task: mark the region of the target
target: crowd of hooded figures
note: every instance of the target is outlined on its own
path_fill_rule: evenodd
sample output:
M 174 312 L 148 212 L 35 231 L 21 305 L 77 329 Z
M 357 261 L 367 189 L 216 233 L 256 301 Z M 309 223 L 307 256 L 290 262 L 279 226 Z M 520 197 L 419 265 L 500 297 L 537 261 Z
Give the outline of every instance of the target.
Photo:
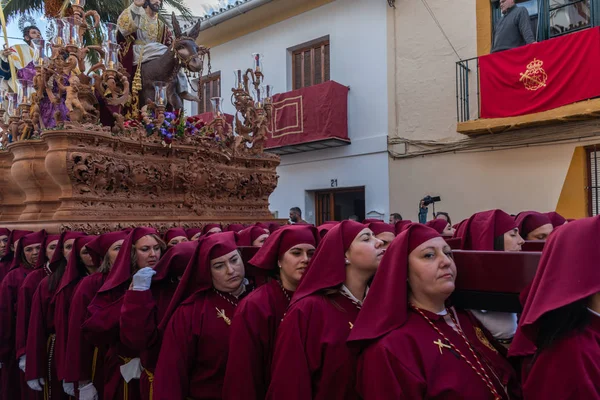
M 513 217 L 500 210 L 480 212 L 453 227 L 447 215 L 424 224 L 400 221 L 394 225 L 375 220 L 327 222 L 322 225 L 258 223 L 251 226 L 209 224 L 200 229 L 171 228 L 161 236 L 154 228 L 140 227 L 96 235 L 68 231 L 58 235 L 0 228 L 0 400 L 51 399 L 111 400 L 250 399 L 593 399 L 600 399 L 600 274 L 596 271 L 600 258 L 600 216 L 568 222 L 556 213 L 525 212 Z M 459 309 L 450 304 L 458 271 L 447 239 L 451 234 L 464 251 L 520 251 L 525 240 L 546 240 L 534 280 L 521 294 L 521 314 Z

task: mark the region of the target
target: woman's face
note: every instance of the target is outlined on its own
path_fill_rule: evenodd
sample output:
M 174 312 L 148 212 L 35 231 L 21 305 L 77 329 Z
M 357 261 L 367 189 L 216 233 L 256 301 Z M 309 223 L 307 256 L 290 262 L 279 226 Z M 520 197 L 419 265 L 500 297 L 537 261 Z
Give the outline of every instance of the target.
M 387 249 L 387 248 L 395 238 L 395 234 L 390 232 L 383 232 L 379 234 L 375 237 L 383 242 L 381 248 L 383 249 Z
M 504 234 L 504 251 L 510 252 L 521 251 L 524 241 L 520 235 L 518 229 L 516 228 L 510 231 L 509 231 Z
M 443 238 L 439 237 L 428 240 L 416 248 L 409 254 L 408 261 L 408 281 L 412 295 L 418 302 L 423 303 L 423 299 L 430 301 L 444 301 L 455 290 L 456 268 L 452 255 L 452 251 Z
M 53 240 L 46 245 L 46 256 L 48 260 L 52 260 L 54 254 L 58 243 L 58 240 Z
M 80 251 L 79 255 L 85 267 L 90 268 L 94 268 L 94 265 L 93 260 L 87 248 L 87 247 L 84 246 Z
M 296 287 L 304 274 L 315 251 L 315 247 L 311 244 L 298 244 L 291 248 L 282 255 L 279 261 L 280 272 L 280 276 L 283 282 L 287 282 L 289 287 Z
M 108 253 L 109 257 L 111 267 L 114 263 L 118 255 L 124 241 L 125 240 L 121 239 L 113 243 L 110 247 L 107 253 Z
M 173 238 L 167 243 L 167 247 L 172 247 L 184 242 L 188 242 L 188 241 L 187 237 L 183 236 L 178 236 Z
M 161 256 L 161 248 L 159 244 L 155 238 L 150 235 L 146 235 L 139 239 L 134 245 L 137 256 L 137 266 L 138 270 L 145 267 L 154 267 L 159 260 Z
M 218 290 L 227 293 L 232 293 L 237 291 L 244 280 L 245 274 L 244 264 L 238 251 L 235 250 L 225 255 L 214 259 L 210 261 L 213 286 Z
M 66 260 L 68 260 L 73 247 L 74 241 L 76 239 L 68 239 L 70 240 L 66 240 L 63 245 L 63 255 Z
M 553 225 L 551 224 L 546 224 L 539 227 L 527 235 L 526 240 L 539 240 L 543 241 L 547 240 L 548 236 L 552 233 L 553 229 Z
M 451 236 L 453 236 L 456 230 L 448 223 L 444 229 L 444 230 L 442 233 L 442 235 Z
M 356 236 L 345 255 L 349 262 L 349 264 L 358 269 L 374 273 L 377 269 L 385 251 L 383 248 L 383 241 L 375 237 L 370 229 L 365 228 Z
M 38 260 L 40 251 L 41 249 L 41 243 L 37 243 L 25 247 L 23 250 L 25 258 L 25 259 L 29 265 L 34 266 L 35 266 Z
M 269 236 L 269 235 L 270 234 L 266 233 L 259 236 L 259 237 L 252 242 L 252 246 L 257 247 L 262 247 Z
M 0 238 L 0 258 L 4 257 L 5 256 L 7 252 L 8 242 L 8 236 L 6 235 L 1 235 Z
M 201 237 L 199 236 L 202 236 L 202 232 L 199 232 L 195 234 L 191 239 L 193 241 L 197 240 Z

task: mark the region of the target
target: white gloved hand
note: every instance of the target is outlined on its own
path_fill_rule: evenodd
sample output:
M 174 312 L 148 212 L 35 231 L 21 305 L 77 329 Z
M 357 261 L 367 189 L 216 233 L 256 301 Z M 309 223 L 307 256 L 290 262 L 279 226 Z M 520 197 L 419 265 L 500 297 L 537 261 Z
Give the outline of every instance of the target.
M 66 394 L 70 396 L 75 396 L 75 390 L 74 383 L 71 383 L 63 381 L 62 386 L 63 384 L 63 389 Z
M 42 378 L 31 380 L 26 382 L 29 387 L 30 388 L 35 391 L 43 391 L 43 387 L 45 386 L 45 380 Z
M 98 400 L 98 393 L 94 385 L 90 382 L 90 383 L 86 384 L 82 386 L 81 384 L 79 387 L 79 400 Z
M 26 356 L 24 355 L 19 358 L 18 364 L 21 371 L 25 372 L 26 366 Z
M 146 267 L 139 270 L 133 277 L 133 285 L 132 289 L 135 291 L 142 291 L 149 290 L 151 285 L 152 277 L 157 273 L 151 267 Z

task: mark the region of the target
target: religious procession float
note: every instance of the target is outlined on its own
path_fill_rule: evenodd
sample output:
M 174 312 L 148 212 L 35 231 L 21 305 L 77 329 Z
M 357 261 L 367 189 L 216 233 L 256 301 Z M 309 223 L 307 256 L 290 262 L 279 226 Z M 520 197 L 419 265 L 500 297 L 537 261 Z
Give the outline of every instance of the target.
M 236 71 L 237 82 L 231 93 L 231 100 L 236 110 L 235 117 L 223 113 L 223 98 L 212 98 L 213 112 L 194 116 L 184 115 L 183 100 L 197 100 L 190 79 L 203 79 L 205 65 L 210 73 L 210 50 L 196 43 L 200 30 L 200 21 L 185 33 L 173 13 L 172 34 L 167 24 L 139 13 L 138 0 L 120 14 L 117 24 L 102 23 L 97 11 L 85 9 L 85 0 L 70 0 L 67 16 L 52 18 L 47 39 L 33 39 L 34 60 L 22 69 L 11 74 L 19 78 L 14 91 L 3 89 L 0 116 L 0 225 L 23 229 L 80 230 L 96 233 L 132 226 L 149 225 L 162 230 L 175 226 L 196 227 L 209 222 L 238 223 L 271 219 L 267 201 L 277 184 L 276 168 L 280 157 L 263 151 L 267 131 L 271 122 L 272 100 L 271 87 L 264 84 L 262 55 L 252 54 L 252 68 Z M 86 31 L 100 37 L 96 44 L 83 44 Z

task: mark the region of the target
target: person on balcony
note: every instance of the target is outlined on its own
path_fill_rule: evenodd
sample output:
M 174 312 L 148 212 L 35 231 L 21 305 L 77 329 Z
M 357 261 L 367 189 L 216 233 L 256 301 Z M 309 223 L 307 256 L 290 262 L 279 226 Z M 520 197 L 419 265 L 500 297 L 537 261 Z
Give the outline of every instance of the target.
M 531 28 L 529 15 L 526 8 L 515 5 L 515 0 L 500 0 L 500 9 L 503 15 L 495 25 L 494 30 L 493 44 L 491 52 L 493 53 L 523 46 L 535 42 L 535 38 Z

